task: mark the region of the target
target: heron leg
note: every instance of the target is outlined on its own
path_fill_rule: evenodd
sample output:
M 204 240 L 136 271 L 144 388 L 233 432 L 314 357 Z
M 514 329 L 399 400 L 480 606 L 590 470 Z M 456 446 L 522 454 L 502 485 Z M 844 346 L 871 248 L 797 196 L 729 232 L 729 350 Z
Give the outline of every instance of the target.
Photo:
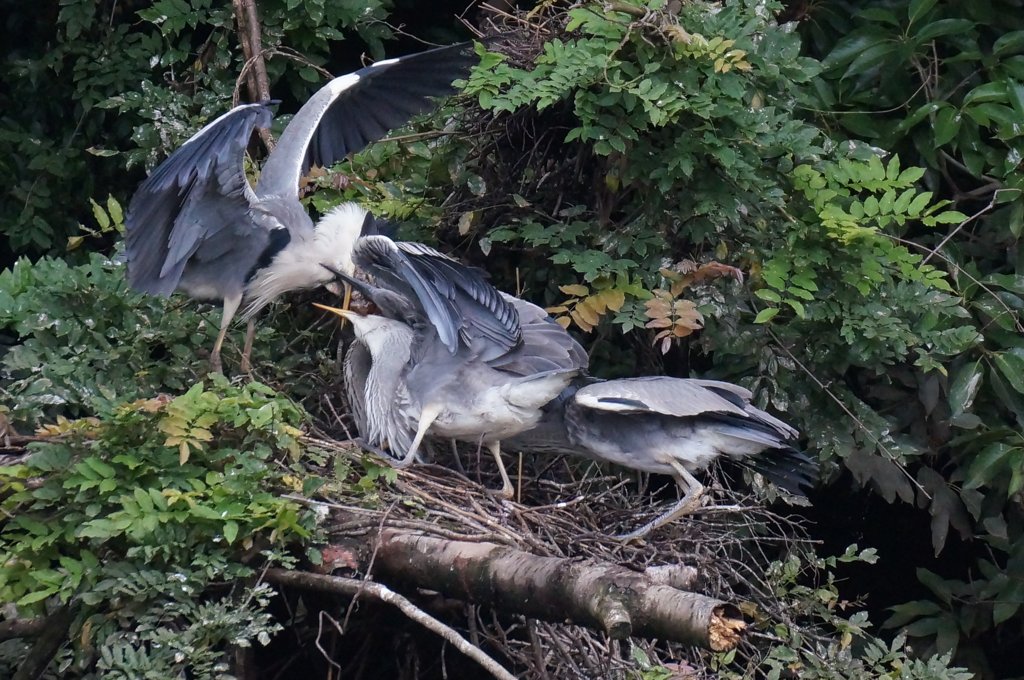
M 242 299 L 242 294 L 237 295 L 224 298 L 220 330 L 212 351 L 210 357 L 210 371 L 213 373 L 222 373 L 221 350 L 227 331 L 234 316 L 237 311 Z
M 250 359 L 255 333 L 255 322 L 251 318 L 247 323 L 246 336 L 240 366 L 240 370 L 247 373 L 251 371 L 251 359 Z
M 619 540 L 626 542 L 642 538 L 652 531 L 680 517 L 691 513 L 699 507 L 705 487 L 677 461 L 671 460 L 670 463 L 677 473 L 674 477 L 677 484 L 684 493 L 683 497 L 667 511 L 660 515 L 650 522 L 631 532 L 615 537 Z
M 500 441 L 495 441 L 487 445 L 495 459 L 503 484 L 502 488 L 498 493 L 502 498 L 511 499 L 515 496 L 515 488 L 511 482 L 505 467 L 501 456 Z
M 419 447 L 427 431 L 441 411 L 441 407 L 434 405 L 422 407 L 421 411 L 417 431 L 408 451 L 397 466 L 400 467 L 406 467 L 412 463 Z
M 450 444 L 456 470 L 465 477 L 467 474 L 465 468 L 462 463 L 458 448 L 458 441 L 454 439 L 450 439 Z

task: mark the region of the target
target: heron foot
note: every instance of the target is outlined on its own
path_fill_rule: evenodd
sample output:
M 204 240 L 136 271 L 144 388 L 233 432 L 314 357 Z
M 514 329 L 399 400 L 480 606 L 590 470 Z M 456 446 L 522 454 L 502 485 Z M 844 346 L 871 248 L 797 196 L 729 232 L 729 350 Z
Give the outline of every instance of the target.
M 701 508 L 704 498 L 704 486 L 693 480 L 694 485 L 689 487 L 683 497 L 671 508 L 646 524 L 631 532 L 621 535 L 615 536 L 616 539 L 626 543 L 643 538 L 653 530 L 671 522 L 678 518 L 692 513 Z
M 398 468 L 408 467 L 410 463 L 406 463 L 404 459 L 396 457 L 389 452 L 377 446 L 370 444 L 360 437 L 353 441 L 363 450 L 373 454 L 380 458 L 384 459 L 391 467 Z
M 512 500 L 515 496 L 515 487 L 510 483 L 504 486 L 500 489 L 485 489 L 485 493 L 498 497 L 504 500 Z
M 643 526 L 629 533 L 614 536 L 615 539 L 625 543 L 643 538 L 653 530 L 684 516 L 694 514 L 737 512 L 745 510 L 744 506 L 736 505 L 702 505 L 705 497 L 700 496 L 690 499 L 684 498 L 685 504 L 681 502 L 669 510 Z

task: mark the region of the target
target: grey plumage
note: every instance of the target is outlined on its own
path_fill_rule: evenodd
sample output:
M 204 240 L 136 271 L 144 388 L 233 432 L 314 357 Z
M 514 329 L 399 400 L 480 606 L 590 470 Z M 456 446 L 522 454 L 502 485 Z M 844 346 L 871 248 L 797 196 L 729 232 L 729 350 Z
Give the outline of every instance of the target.
M 126 246 L 129 284 L 137 290 L 165 297 L 178 289 L 198 299 L 224 302 L 221 332 L 210 360 L 219 370 L 219 350 L 228 325 L 244 299 L 248 319 L 283 292 L 327 284 L 334 278 L 318 265 L 322 262 L 351 273 L 351 249 L 360 227 L 342 215 L 314 224 L 299 201 L 299 181 L 312 163 L 327 166 L 360 149 L 431 106 L 430 98 L 452 93 L 454 79 L 466 76 L 477 59 L 470 44 L 460 44 L 378 63 L 332 80 L 313 96 L 292 119 L 265 164 L 255 188 L 250 187 L 244 171 L 244 152 L 254 126 L 267 127 L 272 117 L 267 103 L 240 105 L 208 124 L 155 169 L 133 195 L 126 217 Z
M 799 433 L 781 420 L 751 405 L 751 393 L 738 385 L 717 381 L 663 377 L 644 377 L 614 380 L 578 379 L 550 404 L 538 426 L 505 442 L 512 449 L 542 453 L 567 453 L 616 464 L 636 470 L 673 476 L 685 495 L 672 509 L 623 539 L 638 538 L 698 506 L 703 487 L 692 475 L 723 456 L 764 474 L 769 480 L 794 493 L 801 493 L 815 481 L 816 465 L 808 458 L 791 447 Z
M 361 385 L 363 396 L 361 432 L 367 447 L 378 451 L 388 445 L 400 466 L 411 463 L 425 435 L 487 444 L 498 461 L 503 478 L 503 493 L 510 494 L 511 486 L 500 460 L 500 441 L 537 423 L 543 406 L 559 394 L 572 378 L 586 368 L 586 352 L 538 307 L 499 292 L 484 279 L 482 273 L 422 244 L 394 242 L 382 236 L 361 237 L 352 253 L 355 264 L 373 277 L 377 285 L 350 280 L 390 318 L 343 314 L 353 322 L 358 342 L 365 345 L 373 358 L 368 367 L 364 361 L 346 362 L 346 369 L 365 373 L 346 377 L 350 400 L 358 399 Z M 370 407 L 382 385 L 398 380 L 398 387 L 379 408 Z M 368 438 L 366 433 L 403 432 L 398 438 L 409 445 L 396 448 L 395 441 Z M 393 348 L 405 342 L 409 354 Z

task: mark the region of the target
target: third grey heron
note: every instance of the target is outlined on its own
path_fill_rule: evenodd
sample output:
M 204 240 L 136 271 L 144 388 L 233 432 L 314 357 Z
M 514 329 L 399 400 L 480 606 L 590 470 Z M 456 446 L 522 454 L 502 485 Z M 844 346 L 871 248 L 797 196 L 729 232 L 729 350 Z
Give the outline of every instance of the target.
M 616 464 L 636 470 L 673 476 L 684 495 L 671 509 L 638 529 L 619 538 L 633 540 L 699 507 L 704 487 L 691 473 L 704 469 L 722 455 L 750 468 L 786 490 L 799 494 L 816 479 L 816 464 L 791 447 L 798 431 L 751 404 L 751 393 L 740 386 L 721 381 L 664 377 L 640 377 L 614 380 L 578 379 L 551 403 L 537 426 L 512 438 L 507 444 L 523 451 L 541 453 L 567 453 Z
M 502 494 L 510 498 L 513 489 L 500 456 L 500 441 L 534 425 L 541 418 L 541 408 L 557 396 L 571 379 L 587 367 L 587 357 L 581 346 L 537 306 L 497 291 L 477 271 L 423 244 L 396 242 L 382 236 L 366 236 L 358 241 L 352 257 L 359 269 L 373 276 L 376 286 L 354 280 L 350 282 L 381 309 L 381 315 L 361 316 L 353 312 L 327 308 L 351 320 L 358 340 L 346 360 L 346 386 L 365 445 L 376 450 L 389 446 L 399 466 L 411 464 L 425 435 L 486 444 L 496 459 L 503 482 Z
M 253 330 L 252 316 L 283 292 L 327 284 L 335 278 L 320 266 L 321 262 L 348 273 L 352 271 L 348 255 L 359 232 L 349 229 L 355 221 L 329 214 L 315 226 L 299 200 L 300 178 L 313 165 L 327 166 L 360 149 L 430 107 L 430 98 L 454 92 L 453 81 L 466 75 L 477 60 L 470 42 L 379 62 L 330 81 L 303 105 L 288 125 L 264 165 L 255 189 L 249 185 L 244 172 L 244 154 L 254 126 L 267 127 L 272 117 L 267 103 L 238 105 L 203 128 L 160 164 L 139 187 L 130 202 L 125 224 L 129 284 L 136 290 L 166 297 L 177 289 L 201 300 L 222 301 L 223 311 L 219 334 L 210 357 L 212 370 L 221 371 L 220 351 L 229 324 L 243 302 L 249 323 L 242 368 L 246 371 Z

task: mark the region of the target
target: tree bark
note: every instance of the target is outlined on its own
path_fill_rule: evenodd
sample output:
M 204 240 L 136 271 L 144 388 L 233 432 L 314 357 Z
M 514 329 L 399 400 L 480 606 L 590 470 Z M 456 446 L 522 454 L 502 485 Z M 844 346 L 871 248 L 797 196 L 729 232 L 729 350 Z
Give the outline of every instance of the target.
M 496 544 L 452 541 L 406 531 L 385 529 L 380 536 L 374 567 L 377 574 L 506 611 L 554 622 L 569 620 L 577 624 L 604 630 L 612 639 L 622 639 L 632 635 L 677 641 L 724 652 L 736 646 L 746 625 L 736 607 L 703 595 L 660 584 L 652 576 L 610 563 L 542 557 Z
M 697 572 L 691 567 L 654 567 L 648 573 L 605 562 L 543 557 L 494 543 L 461 542 L 401 529 L 384 529 L 373 551 L 373 574 L 378 581 L 437 591 L 445 596 L 490 606 L 500 611 L 560 623 L 565 621 L 602 630 L 615 640 L 633 636 L 671 640 L 719 651 L 733 649 L 739 642 L 746 625 L 736 606 L 679 588 L 693 585 Z M 351 557 L 356 553 L 348 548 L 344 552 Z
M 34 637 L 42 633 L 46 626 L 47 620 L 45 617 L 37 617 L 28 619 L 16 619 L 0 621 L 0 640 L 5 640 L 17 638 Z
M 68 634 L 75 612 L 67 605 L 61 607 L 45 618 L 45 622 L 38 634 L 38 638 L 17 670 L 11 680 L 34 680 L 41 677 L 62 645 L 67 641 Z
M 263 53 L 260 25 L 255 0 L 232 0 L 239 38 L 245 60 L 246 80 L 250 97 L 253 101 L 264 102 L 270 100 L 269 78 Z M 260 128 L 258 132 L 268 151 L 272 150 L 275 145 L 268 128 Z

